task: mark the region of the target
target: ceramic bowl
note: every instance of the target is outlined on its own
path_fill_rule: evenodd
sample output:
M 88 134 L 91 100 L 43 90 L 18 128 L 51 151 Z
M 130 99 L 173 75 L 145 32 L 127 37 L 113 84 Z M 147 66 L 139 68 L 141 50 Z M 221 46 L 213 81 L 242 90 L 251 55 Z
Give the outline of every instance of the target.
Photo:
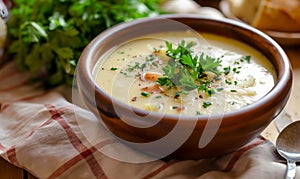
M 227 19 L 214 19 L 197 15 L 165 15 L 160 17 L 142 19 L 120 24 L 111 28 L 100 34 L 86 47 L 81 56 L 78 65 L 76 75 L 78 88 L 81 96 L 91 111 L 101 120 L 101 124 L 115 137 L 126 144 L 140 151 L 160 158 L 195 159 L 214 157 L 222 155 L 236 150 L 260 135 L 263 130 L 270 124 L 272 120 L 278 116 L 285 106 L 289 98 L 292 84 L 292 75 L 290 63 L 288 58 L 280 46 L 268 36 L 261 32 L 245 24 L 235 21 Z M 141 109 L 132 108 L 116 100 L 105 92 L 96 84 L 93 73 L 96 62 L 112 48 L 119 44 L 142 35 L 158 32 L 173 31 L 174 27 L 164 23 L 166 19 L 185 24 L 196 31 L 216 34 L 238 40 L 251 46 L 261 52 L 269 59 L 276 69 L 277 80 L 272 90 L 255 103 L 231 112 L 227 112 L 222 115 L 179 116 L 175 115 L 162 115 L 155 113 L 150 113 Z M 145 124 L 150 123 L 155 125 L 144 127 L 136 127 L 130 123 L 138 123 Z M 143 116 L 147 116 L 147 120 L 137 120 L 133 115 Z

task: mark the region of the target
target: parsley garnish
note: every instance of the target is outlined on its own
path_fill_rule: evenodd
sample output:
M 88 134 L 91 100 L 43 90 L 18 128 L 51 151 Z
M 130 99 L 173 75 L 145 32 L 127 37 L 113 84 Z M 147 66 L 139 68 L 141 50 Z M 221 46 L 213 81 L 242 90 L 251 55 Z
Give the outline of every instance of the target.
M 164 73 L 162 78 L 161 76 L 156 82 L 162 86 L 176 87 L 186 91 L 197 89 L 198 91 L 202 90 L 207 92 L 209 94 L 215 93 L 210 89 L 208 89 L 210 82 L 205 79 L 207 76 L 207 72 L 212 72 L 217 76 L 221 74 L 221 73 L 218 69 L 219 66 L 221 66 L 221 60 L 217 58 L 213 58 L 202 53 L 199 55 L 193 55 L 191 48 L 197 43 L 193 42 L 186 43 L 183 39 L 178 45 L 177 48 L 173 48 L 172 43 L 166 41 L 166 46 L 167 48 L 166 55 L 172 58 L 169 60 L 167 65 L 163 69 Z
M 224 68 L 223 68 L 225 76 L 226 75 L 228 75 L 230 73 L 231 67 L 229 66 Z
M 218 88 L 217 89 L 218 93 L 219 92 L 224 90 L 224 88 L 220 87 Z
M 147 92 L 142 91 L 141 94 L 141 95 L 145 97 L 149 97 L 151 95 Z
M 252 56 L 245 56 L 241 58 L 245 60 L 249 63 L 250 63 L 251 57 Z
M 235 73 L 239 73 L 241 72 L 237 69 L 239 68 L 234 67 L 236 68 L 233 68 L 233 72 Z
M 225 83 L 229 85 L 233 84 L 232 83 L 232 82 L 226 79 L 225 78 Z
M 201 105 L 205 108 L 206 108 L 212 105 L 212 103 L 208 101 L 203 102 L 203 105 Z

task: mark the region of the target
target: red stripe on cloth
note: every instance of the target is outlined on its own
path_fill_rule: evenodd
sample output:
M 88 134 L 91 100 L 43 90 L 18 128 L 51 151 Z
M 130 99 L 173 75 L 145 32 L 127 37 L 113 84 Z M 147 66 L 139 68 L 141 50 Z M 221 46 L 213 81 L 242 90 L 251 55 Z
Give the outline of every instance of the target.
M 4 103 L 6 104 L 1 103 L 3 104 L 0 103 L 0 112 L 4 111 L 9 105 L 10 104 Z
M 259 139 L 253 143 L 250 144 L 245 146 L 246 147 L 243 147 L 237 151 L 236 151 L 234 155 L 229 162 L 225 168 L 225 169 L 221 170 L 224 172 L 230 172 L 236 163 L 243 154 L 249 150 L 266 142 L 267 140 L 265 138 L 261 137 L 259 137 Z
M 75 149 L 79 152 L 81 157 L 87 162 L 90 168 L 96 177 L 103 177 L 104 173 L 101 167 L 93 155 L 93 153 L 84 145 L 82 143 L 71 127 L 69 125 L 65 119 L 61 116 L 61 114 L 54 106 L 50 105 L 45 105 L 49 112 L 52 116 L 51 118 L 57 121 L 64 129 L 71 143 Z
M 83 159 L 84 154 L 82 154 L 82 153 L 86 153 L 86 151 L 83 151 L 83 152 L 79 154 L 68 161 L 61 166 L 54 172 L 52 174 L 49 178 L 56 178 L 66 171 L 67 170 Z M 109 140 L 102 141 L 89 149 L 88 150 L 92 153 L 93 153 L 98 150 L 107 145 L 114 143 L 118 142 L 117 141 L 113 139 L 109 139 Z M 98 176 L 100 176 L 102 178 L 106 178 L 103 171 L 101 170 L 97 171 L 99 172 Z M 100 173 L 101 172 L 103 173 Z
M 159 168 L 153 171 L 144 177 L 142 178 L 144 179 L 148 179 L 153 177 L 157 175 L 166 169 L 170 166 L 174 164 L 175 163 L 177 163 L 177 161 L 173 160 L 175 161 L 172 161 L 165 163 L 159 167 Z
M 111 144 L 119 142 L 115 139 L 107 139 L 109 140 L 105 140 L 100 142 L 90 149 L 94 152 L 95 152 L 95 151 L 100 149 L 105 146 Z
M 0 149 L 1 151 L 5 151 L 6 150 L 6 146 L 5 148 L 0 142 Z
M 21 166 L 17 159 L 16 153 L 15 146 L 13 146 L 6 151 L 8 159 L 10 162 L 11 163 L 15 165 L 20 167 Z
M 83 159 L 83 158 L 79 153 L 78 155 L 74 157 L 70 160 L 65 163 L 61 166 L 54 172 L 48 177 L 49 179 L 56 178 L 66 171 L 67 170 Z
M 41 125 L 37 128 L 33 130 L 29 133 L 28 137 L 32 136 L 37 130 L 41 128 L 50 124 L 54 119 L 51 118 L 46 121 Z

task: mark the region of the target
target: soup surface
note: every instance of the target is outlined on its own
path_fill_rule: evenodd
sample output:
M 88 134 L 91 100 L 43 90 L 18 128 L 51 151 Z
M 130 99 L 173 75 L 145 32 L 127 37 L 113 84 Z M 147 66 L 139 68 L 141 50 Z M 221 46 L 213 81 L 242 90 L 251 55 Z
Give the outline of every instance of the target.
M 95 68 L 94 73 L 97 84 L 105 91 L 116 99 L 135 107 L 152 111 L 173 114 L 193 115 L 212 114 L 220 114 L 228 111 L 232 111 L 248 105 L 256 101 L 270 91 L 273 86 L 276 79 L 275 69 L 265 56 L 251 47 L 235 40 L 211 34 L 196 34 L 188 31 L 186 32 L 174 32 L 151 35 L 131 40 L 112 49 L 103 57 L 99 61 Z

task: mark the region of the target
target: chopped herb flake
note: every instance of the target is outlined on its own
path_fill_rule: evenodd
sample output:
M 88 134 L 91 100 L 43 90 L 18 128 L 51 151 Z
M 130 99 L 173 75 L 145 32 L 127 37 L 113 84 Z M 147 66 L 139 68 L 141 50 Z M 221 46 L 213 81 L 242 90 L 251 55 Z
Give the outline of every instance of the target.
M 205 103 L 204 101 L 202 106 L 205 108 L 206 108 L 212 105 L 212 102 L 206 101 Z
M 225 76 L 226 75 L 228 75 L 229 74 L 231 69 L 229 65 L 228 67 L 223 68 Z
M 219 92 L 224 90 L 224 88 L 220 87 L 221 88 L 217 88 L 218 93 Z
M 235 101 L 230 101 L 229 104 L 234 105 L 238 103 Z
M 233 72 L 237 73 L 241 73 L 240 72 L 237 68 L 233 68 Z
M 250 63 L 251 57 L 252 56 L 244 56 L 243 59 L 247 61 L 249 63 Z
M 215 93 L 214 89 L 210 88 L 206 88 L 206 90 L 205 90 L 208 95 L 211 96 L 212 94 L 216 94 Z
M 149 97 L 151 95 L 147 92 L 142 91 L 141 94 L 141 95 L 145 97 Z
M 233 84 L 231 83 L 233 82 L 228 81 L 230 80 L 225 79 L 225 83 L 229 85 Z

